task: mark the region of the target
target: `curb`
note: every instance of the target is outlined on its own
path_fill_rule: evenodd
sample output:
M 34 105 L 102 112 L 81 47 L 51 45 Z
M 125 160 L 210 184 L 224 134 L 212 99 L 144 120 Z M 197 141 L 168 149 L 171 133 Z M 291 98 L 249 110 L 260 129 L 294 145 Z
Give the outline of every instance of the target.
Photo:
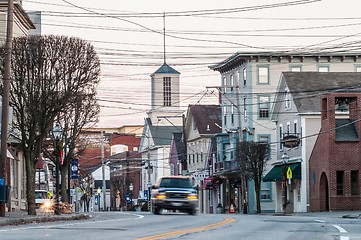
M 41 216 L 27 217 L 12 219 L 6 219 L 5 222 L 0 222 L 0 226 L 14 225 L 18 225 L 34 223 L 51 222 L 59 221 L 76 220 L 82 220 L 91 218 L 91 216 L 86 214 L 78 214 L 80 215 L 64 216 L 54 216 L 56 215 L 50 216 Z

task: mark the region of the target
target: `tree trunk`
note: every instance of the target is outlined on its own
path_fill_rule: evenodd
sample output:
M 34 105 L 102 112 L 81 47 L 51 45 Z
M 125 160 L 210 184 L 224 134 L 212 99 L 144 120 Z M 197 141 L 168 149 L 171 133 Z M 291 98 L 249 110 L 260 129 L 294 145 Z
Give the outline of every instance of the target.
M 26 159 L 26 184 L 26 191 L 28 207 L 28 215 L 36 215 L 35 193 L 35 170 L 36 168 L 33 162 L 34 161 L 28 160 L 31 159 L 30 157 Z
M 68 172 L 68 168 L 64 166 L 61 166 L 61 192 L 62 202 L 68 202 L 69 204 L 69 199 L 70 201 L 67 191 L 67 186 Z
M 259 180 L 256 179 L 254 182 L 255 182 L 255 186 L 256 200 L 256 209 L 257 213 L 261 213 L 261 208 L 260 193 L 261 184 L 260 184 Z

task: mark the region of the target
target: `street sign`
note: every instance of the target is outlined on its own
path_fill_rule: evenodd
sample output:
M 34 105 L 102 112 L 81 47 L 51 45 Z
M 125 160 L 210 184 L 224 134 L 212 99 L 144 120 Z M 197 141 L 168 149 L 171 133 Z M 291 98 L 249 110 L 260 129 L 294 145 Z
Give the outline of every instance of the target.
M 71 163 L 71 179 L 76 180 L 78 179 L 78 159 L 73 159 Z
M 99 196 L 97 195 L 95 195 L 95 197 L 94 201 L 95 205 L 98 205 L 99 201 Z
M 301 141 L 299 137 L 295 135 L 286 135 L 288 136 L 284 136 L 283 140 L 280 142 L 282 143 L 284 147 L 289 148 L 294 148 L 298 146 L 299 146 Z
M 204 179 L 209 177 L 209 173 L 206 171 L 202 171 L 204 172 L 198 172 L 194 173 L 194 179 L 197 181 L 203 181 Z
M 148 200 L 148 190 L 144 190 L 144 198 L 147 202 Z
M 126 200 L 127 204 L 131 204 L 131 201 L 129 193 L 126 193 Z
M 287 174 L 287 179 L 292 179 L 292 171 L 290 167 L 288 167 Z

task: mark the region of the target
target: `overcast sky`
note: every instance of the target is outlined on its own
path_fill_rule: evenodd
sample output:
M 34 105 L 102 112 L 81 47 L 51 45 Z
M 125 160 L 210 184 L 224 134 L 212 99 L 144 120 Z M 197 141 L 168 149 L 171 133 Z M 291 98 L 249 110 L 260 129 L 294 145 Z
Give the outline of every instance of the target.
M 207 67 L 221 61 L 238 51 L 346 51 L 350 50 L 359 51 L 361 28 L 360 2 L 356 0 L 257 0 L 248 1 L 230 0 L 225 1 L 193 0 L 136 0 L 128 1 L 106 0 L 23 0 L 23 6 L 26 11 L 35 10 L 43 12 L 42 21 L 42 34 L 66 35 L 79 37 L 88 40 L 95 46 L 101 60 L 102 68 L 101 82 L 98 89 L 98 97 L 102 107 L 99 126 L 108 127 L 117 127 L 130 124 L 143 124 L 146 113 L 150 108 L 150 75 L 163 64 L 163 13 L 165 13 L 166 39 L 166 62 L 181 73 L 181 106 L 185 111 L 188 104 L 197 104 L 217 103 L 218 95 L 205 87 L 220 85 L 220 75 Z

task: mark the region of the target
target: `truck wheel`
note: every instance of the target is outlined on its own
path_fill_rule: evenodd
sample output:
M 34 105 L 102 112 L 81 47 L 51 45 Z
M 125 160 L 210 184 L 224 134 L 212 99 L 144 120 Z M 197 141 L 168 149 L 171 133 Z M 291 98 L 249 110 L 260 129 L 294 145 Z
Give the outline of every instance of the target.
M 160 213 L 160 211 L 161 209 L 157 207 L 154 207 L 154 211 L 153 211 L 155 215 L 159 215 Z
M 195 215 L 196 213 L 195 209 L 189 209 L 188 214 L 191 215 Z

